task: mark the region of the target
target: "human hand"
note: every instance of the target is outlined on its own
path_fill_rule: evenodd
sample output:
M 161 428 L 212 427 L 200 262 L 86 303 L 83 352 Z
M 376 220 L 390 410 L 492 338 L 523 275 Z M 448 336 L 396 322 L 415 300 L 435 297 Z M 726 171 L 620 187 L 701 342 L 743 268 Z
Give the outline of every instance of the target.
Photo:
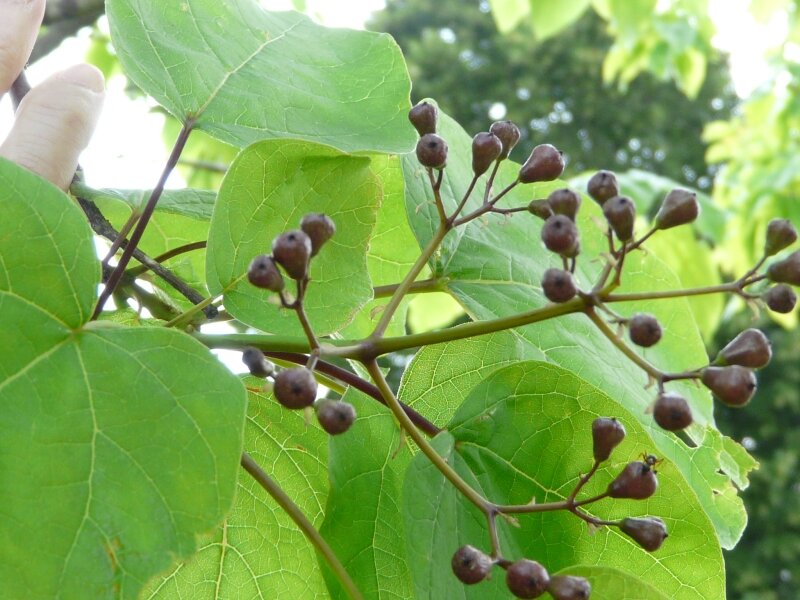
M 40 175 L 66 191 L 69 186 L 77 166 L 79 154 L 87 146 L 99 116 L 104 96 L 104 83 L 102 74 L 93 66 L 81 63 L 53 75 L 32 89 L 25 97 L 17 110 L 13 127 L 7 138 L 0 146 L 0 155 Z M 0 96 L 8 91 L 29 58 L 44 14 L 45 0 L 0 0 Z

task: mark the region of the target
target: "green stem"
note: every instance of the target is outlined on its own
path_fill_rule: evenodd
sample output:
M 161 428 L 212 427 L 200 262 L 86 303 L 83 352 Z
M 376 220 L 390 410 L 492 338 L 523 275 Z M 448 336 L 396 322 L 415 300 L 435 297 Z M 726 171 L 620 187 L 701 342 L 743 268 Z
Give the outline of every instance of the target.
M 267 475 L 246 451 L 241 458 L 241 465 L 256 481 L 278 504 L 300 529 L 306 537 L 323 557 L 352 600 L 363 600 L 363 597 L 336 555 L 318 531 L 300 509 L 275 481 Z
M 432 278 L 413 282 L 406 292 L 407 294 L 418 293 L 423 293 L 440 292 L 445 290 L 445 280 Z M 380 286 L 373 287 L 374 298 L 391 297 L 401 284 L 391 284 Z
M 449 229 L 442 223 L 439 227 L 406 276 L 394 292 L 388 304 L 383 312 L 380 320 L 370 337 L 374 339 L 381 338 L 389 324 L 394 314 L 399 307 L 402 300 L 412 285 L 419 274 L 427 264 L 428 260 L 432 257 L 447 233 Z
M 740 293 L 739 281 L 713 286 L 673 290 L 647 292 L 615 294 L 599 294 L 599 299 L 603 302 L 623 302 L 645 300 L 687 297 L 719 293 Z
M 494 506 L 460 477 L 444 458 L 440 456 L 406 414 L 387 382 L 375 360 L 371 360 L 364 363 L 371 377 L 383 396 L 388 406 L 401 426 L 410 436 L 419 448 L 452 485 L 457 489 L 470 501 L 488 515 Z
M 183 323 L 194 315 L 213 303 L 222 295 L 239 283 L 246 276 L 246 272 L 235 279 L 227 286 L 223 289 L 220 295 L 216 296 L 211 296 L 207 298 L 171 320 L 164 325 L 166 327 L 173 327 Z
M 199 241 L 176 247 L 152 259 L 157 263 L 162 263 L 170 259 L 185 253 L 205 248 L 207 245 L 207 241 Z M 139 276 L 152 269 L 152 264 L 144 264 L 131 268 L 126 271 L 127 275 L 134 278 Z

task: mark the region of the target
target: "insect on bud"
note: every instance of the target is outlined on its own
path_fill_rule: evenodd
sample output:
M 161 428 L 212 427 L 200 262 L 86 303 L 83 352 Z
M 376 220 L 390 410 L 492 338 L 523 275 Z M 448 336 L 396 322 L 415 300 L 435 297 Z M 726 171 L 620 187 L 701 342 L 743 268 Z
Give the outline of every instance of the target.
M 625 196 L 617 196 L 610 199 L 603 204 L 603 212 L 609 224 L 619 240 L 623 242 L 627 242 L 633 238 L 634 225 L 636 214 L 636 209 L 635 205 L 631 199 Z
M 648 517 L 644 518 L 624 518 L 620 525 L 620 530 L 634 540 L 644 549 L 650 552 L 658 550 L 668 536 L 666 526 L 661 519 L 653 517 Z
M 798 236 L 797 230 L 789 220 L 783 219 L 773 219 L 768 223 L 764 251 L 765 256 L 771 256 L 791 245 L 797 240 Z
M 695 193 L 682 189 L 673 189 L 666 196 L 655 218 L 655 228 L 663 230 L 693 222 L 698 217 L 700 209 L 698 201 Z
M 720 366 L 735 365 L 757 369 L 766 366 L 770 361 L 772 356 L 771 345 L 768 338 L 760 330 L 751 328 L 740 333 L 721 350 L 713 363 Z
M 506 120 L 493 123 L 490 128 L 490 132 L 499 138 L 502 144 L 502 151 L 499 157 L 502 160 L 507 158 L 520 139 L 520 130 L 513 122 Z
M 609 496 L 613 498 L 644 499 L 648 498 L 654 494 L 657 488 L 658 484 L 655 472 L 650 465 L 643 462 L 636 461 L 628 464 L 618 476 L 610 483 L 607 491 Z
M 563 172 L 565 165 L 563 154 L 550 144 L 542 144 L 535 147 L 527 160 L 520 169 L 518 177 L 520 182 L 524 184 L 538 182 L 551 181 L 557 179 Z
M 547 200 L 553 213 L 567 216 L 574 222 L 581 203 L 581 197 L 575 192 L 567 188 L 563 188 L 554 191 L 549 195 Z
M 475 176 L 478 177 L 486 172 L 489 168 L 500 155 L 502 151 L 502 144 L 500 139 L 494 134 L 487 132 L 481 132 L 474 136 L 472 144 L 472 166 Z
M 435 133 L 438 119 L 438 110 L 436 106 L 424 100 L 411 108 L 408 114 L 409 120 L 421 137 L 430 133 Z
M 614 418 L 599 417 L 594 420 L 592 425 L 593 447 L 593 453 L 595 461 L 602 462 L 608 459 L 613 449 L 621 443 L 625 437 L 626 433 L 624 426 L 618 420 Z
M 448 147 L 445 141 L 441 137 L 434 133 L 429 133 L 422 136 L 418 142 L 416 148 L 416 155 L 418 160 L 423 166 L 435 169 L 442 169 L 446 164 L 448 153 Z

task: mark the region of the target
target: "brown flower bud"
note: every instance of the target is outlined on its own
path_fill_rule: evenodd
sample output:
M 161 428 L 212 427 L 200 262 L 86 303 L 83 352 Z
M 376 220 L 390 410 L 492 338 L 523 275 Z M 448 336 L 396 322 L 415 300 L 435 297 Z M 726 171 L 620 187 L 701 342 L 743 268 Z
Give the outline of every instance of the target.
M 502 144 L 502 151 L 500 155 L 500 160 L 507 158 L 520 139 L 520 130 L 513 122 L 505 120 L 506 121 L 498 121 L 492 124 L 490 128 L 490 132 L 499 138 Z
M 655 403 L 653 413 L 655 422 L 662 428 L 668 431 L 678 431 L 687 427 L 692 423 L 693 419 L 691 410 L 686 400 L 679 394 L 672 392 L 664 392 L 659 394 Z
M 499 138 L 492 133 L 486 132 L 481 132 L 474 136 L 472 144 L 472 168 L 476 177 L 484 174 L 500 155 L 502 151 L 502 143 Z
M 273 240 L 272 247 L 273 257 L 275 261 L 283 267 L 286 272 L 292 279 L 300 280 L 306 277 L 308 270 L 308 265 L 312 250 L 312 245 L 311 240 L 307 234 L 301 230 L 294 230 L 282 234 L 278 236 Z
M 769 222 L 766 235 L 764 252 L 765 256 L 771 256 L 791 245 L 797 240 L 798 236 L 797 230 L 789 220 L 783 219 L 774 219 Z
M 621 443 L 626 434 L 624 426 L 615 418 L 600 417 L 595 419 L 592 425 L 593 447 L 593 453 L 595 461 L 602 462 L 608 459 L 613 449 Z
M 682 189 L 673 189 L 666 196 L 655 218 L 655 227 L 662 230 L 693 222 L 698 217 L 700 208 L 695 193 Z
M 486 578 L 490 571 L 493 563 L 491 557 L 471 545 L 464 545 L 457 550 L 454 554 L 451 561 L 451 565 L 453 572 L 460 581 L 465 584 L 470 585 L 478 583 Z
M 735 365 L 757 369 L 766 366 L 770 361 L 772 356 L 771 345 L 768 338 L 760 330 L 751 328 L 740 333 L 721 350 L 713 363 L 720 366 Z
M 654 470 L 647 463 L 636 461 L 628 464 L 618 476 L 610 483 L 607 491 L 609 496 L 613 498 L 644 499 L 648 498 L 654 494 L 658 485 L 657 478 Z
M 436 106 L 425 101 L 423 101 L 411 108 L 408 114 L 409 120 L 418 132 L 420 136 L 430 133 L 435 133 L 438 117 L 438 110 Z
M 520 182 L 524 184 L 537 182 L 550 181 L 557 179 L 563 172 L 565 165 L 563 154 L 550 144 L 542 144 L 535 147 L 526 162 L 522 165 L 518 177 Z
M 579 195 L 571 189 L 564 188 L 553 191 L 549 196 L 547 200 L 553 213 L 564 215 L 575 221 L 576 216 L 581 204 L 581 199 Z
M 634 225 L 636 214 L 636 207 L 632 200 L 625 196 L 616 196 L 606 201 L 603 205 L 603 212 L 609 224 L 619 240 L 623 242 L 627 242 L 633 238 Z
M 521 559 L 511 564 L 508 568 L 506 574 L 506 583 L 509 590 L 514 595 L 519 598 L 530 599 L 539 597 L 546 591 L 549 584 L 550 578 L 546 569 L 538 562 L 526 559 Z
M 661 519 L 653 517 L 647 517 L 645 518 L 625 518 L 620 525 L 621 530 L 635 541 L 643 548 L 649 552 L 653 552 L 659 549 L 668 535 L 665 524 Z
M 581 577 L 565 575 L 551 577 L 547 590 L 554 600 L 589 600 L 591 593 L 591 585 L 587 579 Z
M 797 302 L 797 295 L 789 285 L 781 283 L 771 287 L 762 295 L 762 298 L 771 310 L 780 313 L 789 313 L 793 311 Z
M 311 257 L 316 256 L 322 246 L 335 234 L 336 230 L 334 221 L 327 215 L 320 213 L 309 213 L 304 216 L 301 222 L 301 229 L 310 237 L 312 248 Z
M 619 195 L 620 190 L 616 177 L 614 173 L 606 170 L 600 170 L 592 176 L 587 184 L 587 192 L 596 202 L 602 206 L 609 199 Z
M 448 150 L 447 142 L 435 133 L 429 133 L 422 136 L 419 140 L 416 147 L 416 155 L 418 160 L 423 166 L 435 169 L 442 169 L 447 162 Z
M 703 370 L 701 379 L 703 384 L 721 401 L 729 406 L 739 407 L 748 403 L 755 393 L 757 386 L 757 380 L 752 370 L 736 365 L 724 367 L 708 367 Z
M 278 292 L 284 289 L 284 282 L 283 277 L 274 262 L 273 257 L 263 254 L 255 257 L 249 265 L 247 273 L 248 281 L 253 285 L 260 288 Z
M 579 240 L 579 232 L 574 222 L 568 217 L 561 215 L 553 215 L 546 220 L 541 231 L 541 238 L 547 248 L 551 251 L 567 257 L 574 256 Z
M 770 265 L 767 271 L 767 277 L 772 281 L 778 283 L 786 283 L 795 286 L 800 286 L 800 250 L 794 252 L 784 259 Z
M 545 271 L 541 283 L 544 294 L 551 302 L 558 303 L 562 303 L 572 299 L 577 293 L 577 287 L 571 273 L 562 269 L 550 268 Z

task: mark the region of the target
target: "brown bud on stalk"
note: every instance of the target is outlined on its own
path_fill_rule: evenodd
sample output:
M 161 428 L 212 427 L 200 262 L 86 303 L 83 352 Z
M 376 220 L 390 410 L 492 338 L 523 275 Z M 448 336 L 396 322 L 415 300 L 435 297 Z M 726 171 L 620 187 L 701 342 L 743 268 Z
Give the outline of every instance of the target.
M 551 181 L 557 179 L 563 172 L 565 165 L 563 154 L 550 144 L 542 144 L 535 147 L 527 160 L 520 169 L 518 177 L 519 181 L 524 184 L 538 182 Z
M 614 173 L 606 170 L 600 170 L 592 176 L 587 184 L 587 191 L 592 198 L 599 204 L 603 206 L 606 201 L 618 195 L 620 191 L 618 182 Z
M 615 418 L 598 417 L 594 420 L 592 425 L 593 447 L 593 454 L 595 461 L 602 462 L 608 459 L 614 448 L 622 442 L 626 434 L 624 426 Z
M 548 197 L 547 201 L 553 213 L 567 216 L 574 222 L 578 211 L 581 205 L 581 200 L 580 195 L 568 188 L 554 190 Z
M 354 422 L 356 418 L 356 411 L 352 404 L 343 401 L 335 400 L 322 400 L 316 407 L 317 418 L 322 428 L 330 435 L 338 435 L 347 431 Z
M 528 211 L 532 214 L 544 220 L 553 215 L 553 211 L 547 199 L 533 199 L 528 206 Z
M 768 224 L 765 242 L 764 252 L 765 256 L 771 256 L 791 245 L 797 240 L 798 236 L 797 230 L 789 220 L 785 219 L 773 219 Z
M 555 600 L 589 600 L 591 593 L 591 585 L 587 579 L 581 577 L 566 575 L 562 575 L 552 577 L 548 586 L 547 591 Z
M 778 283 L 786 283 L 795 286 L 800 286 L 800 250 L 794 252 L 784 259 L 770 265 L 767 271 L 767 276 L 769 280 Z
M 453 572 L 461 582 L 468 585 L 472 585 L 478 583 L 486 578 L 490 571 L 493 563 L 491 557 L 471 545 L 464 545 L 455 552 L 451 560 L 451 565 Z
M 248 347 L 244 349 L 242 356 L 242 362 L 247 366 L 250 373 L 254 376 L 264 378 L 273 374 L 274 370 L 274 365 L 266 359 L 262 351 L 254 347 Z
M 653 552 L 659 549 L 668 535 L 665 524 L 661 519 L 653 517 L 647 517 L 645 518 L 624 518 L 620 525 L 620 529 L 640 545 L 644 549 L 650 552 Z
M 507 158 L 520 139 L 520 130 L 513 122 L 505 120 L 494 122 L 490 128 L 490 132 L 499 138 L 502 144 L 502 151 L 499 158 L 502 160 Z
M 571 272 L 551 267 L 544 272 L 541 282 L 544 294 L 550 302 L 559 303 L 566 302 L 574 298 L 577 293 L 577 287 Z
M 762 298 L 769 308 L 773 311 L 785 314 L 793 311 L 797 302 L 797 296 L 793 289 L 788 285 L 784 284 L 776 284 L 762 294 Z
M 696 194 L 687 190 L 681 189 L 673 189 L 666 196 L 655 218 L 655 228 L 663 230 L 693 222 L 698 217 L 700 209 Z
M 650 347 L 656 344 L 662 338 L 662 329 L 657 319 L 652 315 L 645 313 L 638 313 L 631 318 L 628 324 L 629 328 L 629 336 L 632 342 L 642 347 Z
M 764 367 L 770 362 L 772 355 L 771 345 L 769 339 L 760 330 L 751 328 L 740 333 L 719 352 L 713 364 L 721 366 L 734 365 L 756 369 Z
M 670 431 L 678 431 L 687 427 L 692 423 L 693 419 L 691 410 L 686 400 L 679 394 L 672 392 L 664 392 L 659 394 L 655 403 L 653 413 L 655 422 L 663 429 Z
M 724 367 L 708 367 L 703 370 L 701 381 L 717 398 L 728 406 L 737 407 L 743 406 L 751 400 L 757 388 L 757 380 L 752 370 L 736 365 Z
M 409 120 L 418 132 L 420 136 L 431 133 L 435 133 L 438 117 L 438 110 L 436 106 L 424 100 L 413 107 L 408 114 Z
M 416 146 L 416 155 L 418 160 L 423 166 L 435 169 L 441 169 L 446 165 L 448 153 L 448 146 L 444 139 L 434 133 L 427 133 L 421 137 Z
M 472 144 L 472 168 L 475 176 L 478 177 L 486 172 L 489 168 L 500 155 L 503 148 L 501 140 L 495 135 L 489 132 L 481 132 L 474 136 Z
M 299 280 L 306 278 L 308 270 L 308 265 L 312 250 L 311 240 L 307 234 L 301 230 L 294 230 L 279 235 L 273 240 L 272 249 L 274 260 L 283 267 L 286 272 L 292 279 Z
M 550 579 L 548 572 L 540 563 L 527 559 L 521 559 L 511 564 L 508 568 L 506 574 L 506 583 L 509 590 L 514 595 L 519 598 L 528 599 L 537 598 L 546 592 Z
M 577 227 L 570 218 L 563 215 L 553 215 L 546 220 L 541 231 L 541 238 L 548 250 L 567 257 L 573 256 L 579 243 L 579 233 Z
M 255 257 L 251 262 L 248 268 L 247 274 L 248 280 L 254 286 L 276 292 L 279 292 L 284 289 L 284 280 L 272 257 L 268 255 L 263 254 Z
M 317 383 L 311 371 L 304 367 L 297 367 L 283 370 L 275 377 L 273 391 L 276 398 L 284 407 L 292 409 L 301 409 L 313 405 L 317 392 Z
M 636 209 L 635 205 L 631 199 L 625 196 L 616 196 L 603 203 L 603 213 L 609 224 L 619 240 L 623 242 L 627 242 L 633 238 L 634 225 L 636 214 Z
M 334 221 L 328 216 L 322 213 L 309 213 L 304 216 L 301 222 L 301 230 L 308 235 L 312 246 L 311 257 L 316 256 L 320 249 L 328 240 L 332 238 L 336 231 L 336 227 Z
M 609 485 L 607 491 L 609 496 L 613 498 L 644 499 L 648 498 L 654 494 L 658 485 L 657 478 L 654 470 L 647 463 L 636 461 L 628 464 L 623 470 Z

